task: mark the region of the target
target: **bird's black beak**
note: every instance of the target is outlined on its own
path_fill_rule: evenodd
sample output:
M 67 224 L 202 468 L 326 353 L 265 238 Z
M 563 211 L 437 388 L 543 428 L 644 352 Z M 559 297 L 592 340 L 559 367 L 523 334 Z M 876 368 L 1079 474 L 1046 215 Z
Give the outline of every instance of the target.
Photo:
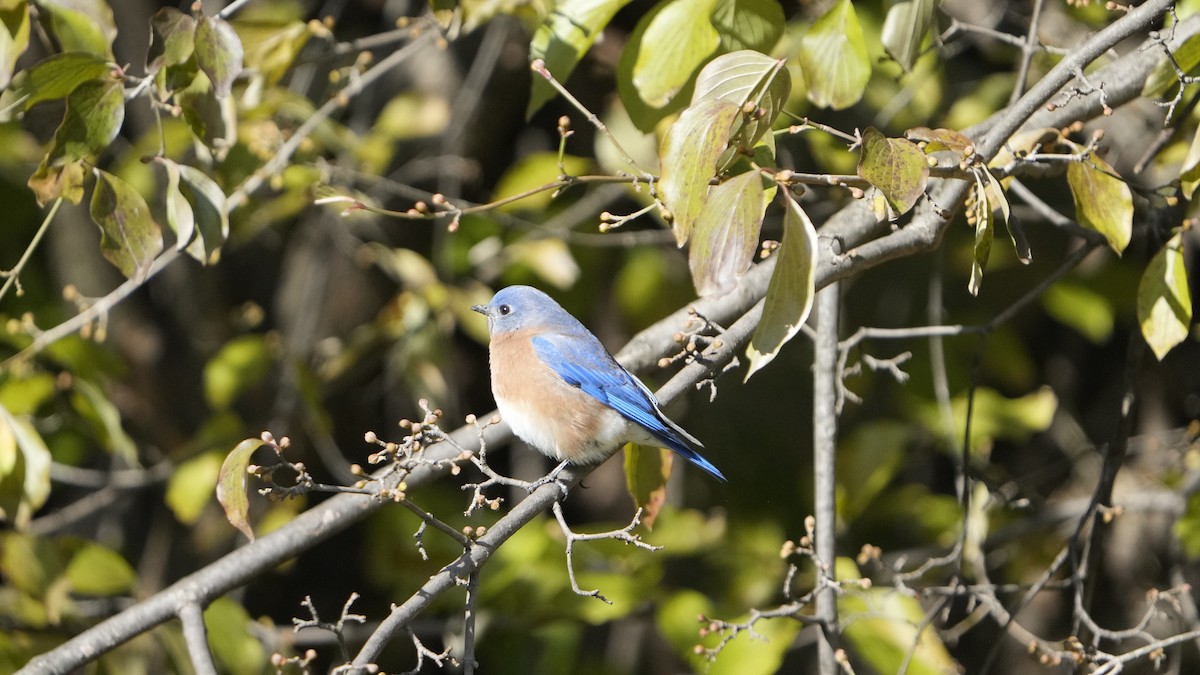
M 471 306 L 470 309 L 483 315 L 488 316 L 489 314 L 489 310 L 488 306 L 484 305 L 477 304 Z

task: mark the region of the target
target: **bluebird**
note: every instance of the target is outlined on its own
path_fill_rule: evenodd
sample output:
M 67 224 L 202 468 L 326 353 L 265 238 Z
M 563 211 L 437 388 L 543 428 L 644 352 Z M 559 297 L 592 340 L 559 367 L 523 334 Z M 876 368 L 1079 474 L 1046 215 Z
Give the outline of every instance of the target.
M 719 470 L 688 444 L 704 447 L 696 438 L 666 417 L 653 393 L 635 376 L 621 366 L 585 326 L 542 291 L 526 286 L 511 286 L 498 291 L 487 305 L 474 305 L 471 309 L 487 316 L 490 335 L 490 364 L 493 393 L 500 413 L 516 435 L 538 451 L 565 464 L 592 464 L 606 459 L 614 449 L 629 441 L 670 449 L 722 481 L 727 480 Z

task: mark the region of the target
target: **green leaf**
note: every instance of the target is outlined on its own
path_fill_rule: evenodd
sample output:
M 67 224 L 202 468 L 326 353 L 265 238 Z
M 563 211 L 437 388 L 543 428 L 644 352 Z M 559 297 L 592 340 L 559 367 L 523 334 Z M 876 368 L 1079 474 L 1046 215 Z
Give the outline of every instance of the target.
M 112 10 L 105 0 L 39 0 L 37 4 L 48 17 L 51 32 L 56 36 L 63 51 L 85 51 L 105 58 L 110 61 L 114 60 L 112 47 L 117 31 Z
M 1162 360 L 1169 351 L 1188 337 L 1192 316 L 1192 301 L 1189 288 L 1181 232 L 1176 232 L 1151 260 L 1143 274 L 1137 291 L 1137 313 L 1143 336 L 1154 352 L 1158 360 Z
M 736 105 L 739 110 L 745 110 L 748 103 L 756 109 L 737 134 L 737 144 L 743 147 L 752 147 L 771 129 L 775 119 L 786 103 L 790 94 L 791 86 L 790 74 L 784 66 L 784 61 L 774 59 L 754 51 L 744 50 L 716 57 L 699 72 L 692 98 L 692 106 L 705 99 L 716 99 L 728 101 Z
M 673 456 L 670 450 L 630 443 L 625 446 L 625 458 L 624 465 L 627 487 L 636 506 L 642 509 L 641 521 L 647 530 L 651 530 L 666 500 L 666 484 L 671 472 Z
M 89 380 L 76 378 L 73 387 L 78 397 L 75 401 L 75 406 L 80 413 L 90 420 L 100 433 L 107 449 L 123 459 L 128 467 L 140 466 L 136 444 L 122 426 L 120 411 L 99 386 Z
M 1132 194 L 1128 186 L 1104 160 L 1092 154 L 1084 161 L 1067 163 L 1067 178 L 1075 204 L 1076 218 L 1080 224 L 1103 234 L 1111 247 L 1118 255 L 1122 254 L 1131 239 L 1133 212 Z
M 939 638 L 936 631 L 926 620 L 925 611 L 915 597 L 888 589 L 863 589 L 851 584 L 837 599 L 839 622 L 843 627 L 843 635 L 860 658 L 875 672 L 898 672 L 903 664 L 907 663 L 907 672 L 912 674 L 931 675 L 958 671 L 959 667 Z M 840 557 L 836 563 L 838 580 L 859 578 L 857 567 L 852 560 Z
M 1194 492 L 1188 498 L 1185 512 L 1174 523 L 1172 529 L 1173 535 L 1180 541 L 1181 547 L 1188 559 L 1194 561 L 1200 558 L 1200 493 Z
M 0 91 L 9 85 L 17 59 L 24 53 L 28 46 L 30 33 L 30 17 L 27 3 L 13 0 L 0 1 Z
M 970 293 L 977 296 L 981 286 L 983 276 L 990 254 L 990 250 L 994 234 L 993 212 L 988 203 L 986 187 L 982 179 L 977 172 L 968 205 L 968 223 L 973 225 L 975 232 L 975 238 L 973 252 L 972 270 L 968 288 Z
M 167 223 L 176 236 L 176 250 L 183 250 L 191 243 L 196 234 L 195 219 L 191 206 L 181 192 L 180 185 L 179 165 L 172 160 L 162 157 L 156 157 L 153 159 L 166 169 L 168 179 L 164 200 Z
M 207 75 L 213 84 L 213 91 L 219 99 L 229 96 L 233 83 L 242 71 L 244 54 L 242 43 L 236 32 L 227 22 L 218 17 L 203 16 L 197 24 L 195 34 L 195 56 L 200 69 Z
M 581 175 L 589 171 L 592 165 L 589 159 L 571 155 L 563 155 L 561 171 L 559 165 L 559 157 L 557 153 L 548 151 L 531 153 L 514 164 L 498 179 L 493 195 L 493 200 L 499 200 L 529 192 L 560 179 L 563 170 L 569 175 Z M 508 213 L 523 212 L 543 212 L 552 205 L 557 192 L 553 190 L 540 190 L 518 200 L 501 205 L 500 210 Z
M 232 98 L 219 98 L 214 92 L 214 86 L 207 76 L 196 76 L 187 88 L 177 94 L 176 99 L 182 111 L 184 119 L 195 136 L 208 147 L 220 153 L 228 149 L 236 138 L 237 114 Z
M 235 673 L 260 673 L 269 657 L 252 627 L 254 621 L 244 607 L 228 597 L 222 597 L 217 599 L 204 610 L 205 627 L 208 635 L 208 643 L 218 664 L 218 672 Z
M 246 20 L 243 13 L 233 23 L 244 49 L 244 68 L 262 79 L 265 86 L 271 87 L 277 84 L 291 69 L 302 49 L 316 33 L 331 37 L 328 29 L 319 21 L 306 22 L 296 18 L 279 16 L 274 20 Z
M 14 416 L 4 407 L 0 405 L 0 520 L 6 521 L 20 530 L 27 528 L 34 512 L 38 510 L 48 499 L 51 488 L 50 476 L 51 454 L 41 435 L 26 416 Z
M 86 52 L 67 52 L 53 55 L 20 72 L 12 79 L 11 98 L 20 103 L 21 109 L 25 110 L 42 101 L 63 98 L 85 82 L 99 79 L 112 70 L 112 65 L 102 57 Z
M 250 460 L 254 452 L 265 444 L 261 439 L 246 439 L 239 443 L 224 460 L 221 466 L 216 488 L 217 498 L 225 513 L 228 521 L 252 541 L 256 538 L 249 523 L 248 514 L 249 505 L 247 479 Z
M 84 168 L 83 161 L 105 149 L 119 131 L 123 123 L 125 110 L 122 80 L 115 75 L 108 78 L 83 82 L 68 94 L 64 119 L 57 129 L 51 146 L 38 168 L 27 182 L 42 206 L 60 196 L 78 204 L 83 198 Z
M 118 553 L 108 548 L 88 541 L 71 559 L 67 567 L 66 574 L 71 583 L 72 590 L 81 594 L 95 596 L 113 596 L 125 593 L 132 589 L 137 576 L 131 565 Z
M 718 0 L 663 0 L 639 21 L 621 53 L 617 73 L 617 85 L 620 98 L 635 126 L 643 132 L 651 132 L 659 121 L 684 107 L 687 102 L 693 74 L 718 48 L 721 38 L 710 22 L 711 11 Z
M 1059 322 L 1074 329 L 1094 344 L 1101 345 L 1108 341 L 1112 334 L 1115 321 L 1115 311 L 1112 304 L 1106 296 L 1081 284 L 1068 280 L 1064 280 L 1054 284 L 1042 295 L 1041 302 L 1047 314 Z
M 125 113 L 123 81 L 116 76 L 108 78 L 86 81 L 76 87 L 67 97 L 66 111 L 63 121 L 56 131 L 52 145 L 43 163 L 53 165 L 61 162 L 88 158 L 107 148 L 122 126 Z
M 880 190 L 891 208 L 898 214 L 903 214 L 912 208 L 923 194 L 929 177 L 929 167 L 925 155 L 915 144 L 905 139 L 889 138 L 873 127 L 869 127 L 862 132 L 862 147 L 857 171 L 858 175 Z
M 1193 138 L 1187 154 L 1180 168 L 1180 182 L 1183 196 L 1190 200 L 1193 196 L 1197 187 L 1200 183 L 1200 128 L 1198 128 Z
M 764 211 L 762 178 L 758 172 L 752 171 L 738 175 L 711 189 L 708 200 L 697 220 L 689 257 L 694 285 L 701 296 L 719 295 L 732 291 L 736 286 L 738 279 L 752 264 L 757 247 Z
M 232 405 L 238 394 L 259 381 L 269 373 L 272 363 L 272 354 L 264 336 L 260 334 L 250 334 L 236 337 L 227 342 L 215 356 L 204 366 L 204 384 L 205 398 L 214 409 L 223 410 Z
M 6 379 L 0 381 L 0 405 L 7 409 L 10 414 L 18 416 L 34 414 L 39 407 L 51 399 L 57 390 L 56 378 L 53 374 L 42 371 L 35 371 L 25 373 L 19 376 L 12 374 Z
M 213 263 L 218 260 L 220 248 L 229 237 L 229 221 L 226 195 L 219 185 L 201 170 L 181 163 L 178 167 L 180 182 L 178 188 L 193 212 L 197 235 L 188 248 L 188 254 L 203 264 Z
M 200 454 L 180 464 L 173 472 L 167 486 L 165 501 L 178 521 L 186 525 L 193 525 L 199 518 L 212 496 L 220 475 L 223 458 L 219 450 Z
M 1001 184 L 985 166 L 981 171 L 984 182 L 988 205 L 994 220 L 999 217 L 1005 225 L 1011 239 L 1017 259 L 1023 264 L 1027 265 L 1032 262 L 1032 252 L 1027 238 L 1019 220 L 1012 216 L 1009 202 Z
M 128 278 L 143 279 L 154 259 L 163 249 L 161 228 L 151 217 L 149 208 L 144 198 L 131 186 L 123 180 L 100 169 L 93 169 L 97 179 L 90 206 L 90 215 L 101 231 L 101 249 L 104 256 Z
M 661 175 L 658 185 L 658 193 L 672 215 L 671 225 L 678 245 L 682 246 L 691 236 L 696 220 L 700 215 L 707 198 L 710 180 L 715 176 L 718 162 L 728 143 L 731 129 L 741 111 L 738 106 L 726 100 L 716 99 L 704 99 L 687 108 L 669 128 L 663 138 L 660 150 Z
M 152 73 L 164 67 L 171 67 L 186 63 L 195 54 L 195 36 L 197 23 L 194 17 L 171 7 L 160 8 L 150 19 L 151 40 L 147 55 L 146 71 Z
M 557 4 L 537 28 L 530 44 L 530 61 L 540 58 L 559 82 L 566 82 L 571 73 L 617 12 L 631 0 L 564 0 Z M 525 115 L 529 118 L 557 93 L 544 77 L 532 72 L 532 90 Z
M 720 38 L 710 19 L 717 0 L 668 0 L 661 11 L 648 15 L 649 21 L 641 41 L 634 64 L 632 81 L 642 100 L 654 107 L 663 107 L 690 81 L 695 71 L 709 58 L 719 45 Z
M 970 154 L 973 150 L 975 144 L 969 137 L 962 133 L 951 129 L 939 128 L 917 127 L 906 130 L 905 138 L 917 143 L 924 143 L 921 147 L 924 152 L 929 153 L 944 151 L 954 152 L 961 157 Z
M 813 304 L 815 292 L 815 272 L 818 258 L 817 233 L 814 225 L 789 191 L 784 191 L 785 211 L 782 238 L 776 262 L 764 301 L 763 314 L 746 350 L 749 364 L 745 380 L 773 360 L 781 347 L 798 333 L 807 319 Z
M 910 71 L 920 53 L 923 39 L 932 22 L 935 5 L 934 0 L 905 0 L 892 5 L 888 11 L 881 35 L 881 41 L 886 51 L 906 72 Z
M 81 159 L 54 166 L 47 165 L 44 161 L 26 183 L 34 193 L 39 205 L 44 206 L 50 202 L 61 197 L 77 205 L 82 201 L 84 193 L 85 173 L 84 167 L 85 161 Z
M 712 23 L 720 36 L 720 51 L 731 52 L 742 50 L 752 50 L 760 52 L 769 52 L 775 45 L 782 34 L 786 22 L 782 7 L 776 0 L 718 0 L 711 17 Z
M 1171 57 L 1188 78 L 1196 75 L 1200 66 L 1200 35 L 1192 35 L 1177 48 L 1172 51 L 1172 57 L 1162 55 L 1150 75 L 1146 80 L 1141 93 L 1144 97 L 1153 98 L 1160 97 L 1176 89 L 1180 83 L 1178 75 L 1172 63 Z
M 870 78 L 871 67 L 864 37 L 851 0 L 838 0 L 827 13 L 818 19 L 802 39 L 797 57 L 804 75 L 809 100 L 818 106 L 842 109 L 854 104 L 860 99 Z

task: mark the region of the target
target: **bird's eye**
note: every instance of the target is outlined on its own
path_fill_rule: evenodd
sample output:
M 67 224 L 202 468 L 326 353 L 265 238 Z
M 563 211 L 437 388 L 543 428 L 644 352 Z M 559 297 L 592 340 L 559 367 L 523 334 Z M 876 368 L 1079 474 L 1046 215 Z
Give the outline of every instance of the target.
M 511 305 L 503 304 L 498 308 L 499 312 L 503 316 L 508 316 L 512 311 Z

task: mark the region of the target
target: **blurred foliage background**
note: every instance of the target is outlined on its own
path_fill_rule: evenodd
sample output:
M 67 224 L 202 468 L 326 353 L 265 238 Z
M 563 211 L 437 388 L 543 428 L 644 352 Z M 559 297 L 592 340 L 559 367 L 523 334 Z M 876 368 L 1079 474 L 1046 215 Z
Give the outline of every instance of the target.
M 529 68 L 531 38 L 556 9 L 551 2 L 439 2 L 251 0 L 227 18 L 243 48 L 245 69 L 226 98 L 207 91 L 129 98 L 118 133 L 92 161 L 145 196 L 154 221 L 167 225 L 168 171 L 150 155 L 198 168 L 229 197 L 228 239 L 168 265 L 112 309 L 29 358 L 10 358 L 126 281 L 104 256 L 86 204 L 63 203 L 38 241 L 46 212 L 28 185 L 64 117 L 63 95 L 23 108 L 9 97 L 0 108 L 0 267 L 10 270 L 37 240 L 16 284 L 0 300 L 0 401 L 8 421 L 0 435 L 0 493 L 7 524 L 0 536 L 0 671 L 6 671 L 245 543 L 213 499 L 219 465 L 232 447 L 264 430 L 292 439 L 289 456 L 329 484 L 350 481 L 349 467 L 376 451 L 362 436 L 399 437 L 398 420 L 420 416 L 420 398 L 445 411 L 446 426 L 491 411 L 484 320 L 468 310 L 505 284 L 526 283 L 546 289 L 615 350 L 636 333 L 695 298 L 687 259 L 657 211 L 601 234 L 599 213 L 629 214 L 648 203 L 629 183 L 577 186 L 449 219 L 397 218 L 313 201 L 338 194 L 402 212 L 447 199 L 481 205 L 569 175 L 624 172 L 616 150 L 569 101 L 543 92 Z M 1045 571 L 1082 514 L 1117 426 L 1127 371 L 1139 395 L 1133 435 L 1116 491 L 1124 510 L 1110 533 L 1092 611 L 1114 630 L 1134 624 L 1147 608 L 1147 592 L 1194 582 L 1200 550 L 1200 504 L 1195 497 L 1200 458 L 1200 355 L 1195 332 L 1161 361 L 1127 346 L 1141 340 L 1135 309 L 1137 282 L 1163 239 L 1137 225 L 1123 257 L 1099 250 L 986 339 L 866 341 L 850 356 L 888 358 L 910 350 L 906 383 L 868 368 L 845 383 L 862 401 L 846 404 L 838 453 L 838 548 L 848 558 L 877 545 L 885 563 L 865 560 L 849 573 L 891 581 L 886 568 L 903 555 L 906 569 L 953 546 L 964 518 L 955 489 L 968 390 L 975 385 L 970 451 L 982 563 L 1013 600 Z M 499 551 L 483 573 L 477 658 L 492 673 L 802 672 L 815 654 L 815 633 L 786 617 L 756 625 L 766 641 L 739 635 L 709 664 L 694 648 L 717 643 L 696 616 L 735 620 L 783 601 L 784 541 L 802 538 L 811 505 L 811 341 L 802 336 L 744 385 L 744 366 L 670 409 L 731 480 L 721 485 L 690 469 L 675 472 L 666 508 L 646 540 L 666 547 L 657 554 L 607 541 L 579 547 L 580 585 L 602 590 L 612 605 L 574 595 L 567 577 L 560 534 L 552 519 L 536 520 Z M 1024 36 L 1034 2 L 940 2 L 930 35 L 909 73 L 885 56 L 878 38 L 890 5 L 881 1 L 853 3 L 870 63 L 861 98 L 835 110 L 810 103 L 795 44 L 834 3 L 757 1 L 737 10 L 784 17 L 765 52 L 785 58 L 794 82 L 787 110 L 849 134 L 872 125 L 893 138 L 916 125 L 964 130 L 1008 104 L 1021 51 L 996 35 Z M 209 607 L 210 642 L 225 673 L 272 672 L 268 654 L 318 650 L 315 672 L 342 659 L 322 631 L 290 629 L 307 595 L 325 618 L 334 617 L 353 591 L 367 625 L 349 629 L 352 644 L 459 550 L 448 538 L 426 537 L 429 561 L 412 544 L 420 520 L 401 508 L 388 508 Z M 975 233 L 959 219 L 933 253 L 894 261 L 843 283 L 843 329 L 985 323 L 1037 287 L 1080 242 L 1015 199 L 1035 257 L 1022 266 L 1006 242 L 995 245 L 980 295 L 968 293 Z M 134 79 L 145 74 L 151 15 L 172 2 L 0 2 L 11 37 L 21 9 L 31 12 L 27 49 L 0 48 L 17 75 L 54 53 L 111 44 L 109 59 Z M 627 46 L 658 3 L 637 0 L 611 5 L 613 17 L 564 84 L 642 166 L 656 170 L 658 137 L 638 131 L 620 95 Z M 1162 127 L 1163 109 L 1144 98 L 1097 122 L 1117 173 L 1146 192 L 1178 177 L 1198 121 L 1192 107 L 1173 122 L 1178 132 L 1146 168 L 1133 168 Z M 946 653 L 919 649 L 908 672 L 937 672 L 953 662 L 974 673 L 995 641 L 1004 644 L 993 673 L 1035 668 L 1023 645 L 964 602 L 931 619 Z M 909 597 L 880 591 L 853 596 L 842 618 L 867 630 L 847 637 L 856 672 L 895 672 L 911 635 L 888 636 L 888 625 L 921 623 L 922 611 Z M 577 530 L 618 528 L 634 514 L 619 459 L 595 471 L 564 505 Z M 171 623 L 100 658 L 97 672 L 189 672 L 179 628 Z M 859 154 L 835 135 L 810 131 L 776 136 L 777 165 L 812 173 L 853 174 Z M 1114 18 L 1102 5 L 1039 1 L 1042 41 L 1067 50 Z M 412 628 L 433 651 L 462 644 L 462 597 L 450 593 Z M 1070 595 L 1050 589 L 1019 616 L 1029 630 L 1052 641 L 1071 633 Z M 485 525 L 493 515 L 466 517 L 458 481 L 442 481 L 411 497 L 454 527 Z M 252 497 L 252 521 L 261 535 L 322 497 L 270 502 Z M 510 475 L 534 480 L 549 468 L 541 456 L 518 447 L 490 458 Z M 842 188 L 807 191 L 802 204 L 817 226 L 856 196 Z M 1195 605 L 1188 591 L 1146 632 L 1161 636 L 1196 626 Z M 1028 183 L 1055 210 L 1074 213 L 1066 183 L 1053 177 Z M 399 49 L 411 52 L 355 96 L 337 98 L 378 61 Z M 390 673 L 414 666 L 412 646 L 395 643 L 380 664 Z M 1185 673 L 1200 661 L 1194 642 L 1170 650 L 1167 667 Z M 1041 51 L 1032 59 L 1030 82 L 1053 66 L 1061 52 Z M 268 164 L 310 119 L 317 121 L 277 168 Z M 937 402 L 937 371 L 944 371 L 954 419 Z M 1184 237 L 1196 298 L 1195 228 Z M 912 586 L 946 584 L 951 571 L 934 569 Z M 763 237 L 780 238 L 778 212 L 768 210 Z M 795 587 L 812 586 L 813 570 L 801 564 Z M 573 131 L 558 157 L 562 116 Z M 670 373 L 645 373 L 652 388 Z

